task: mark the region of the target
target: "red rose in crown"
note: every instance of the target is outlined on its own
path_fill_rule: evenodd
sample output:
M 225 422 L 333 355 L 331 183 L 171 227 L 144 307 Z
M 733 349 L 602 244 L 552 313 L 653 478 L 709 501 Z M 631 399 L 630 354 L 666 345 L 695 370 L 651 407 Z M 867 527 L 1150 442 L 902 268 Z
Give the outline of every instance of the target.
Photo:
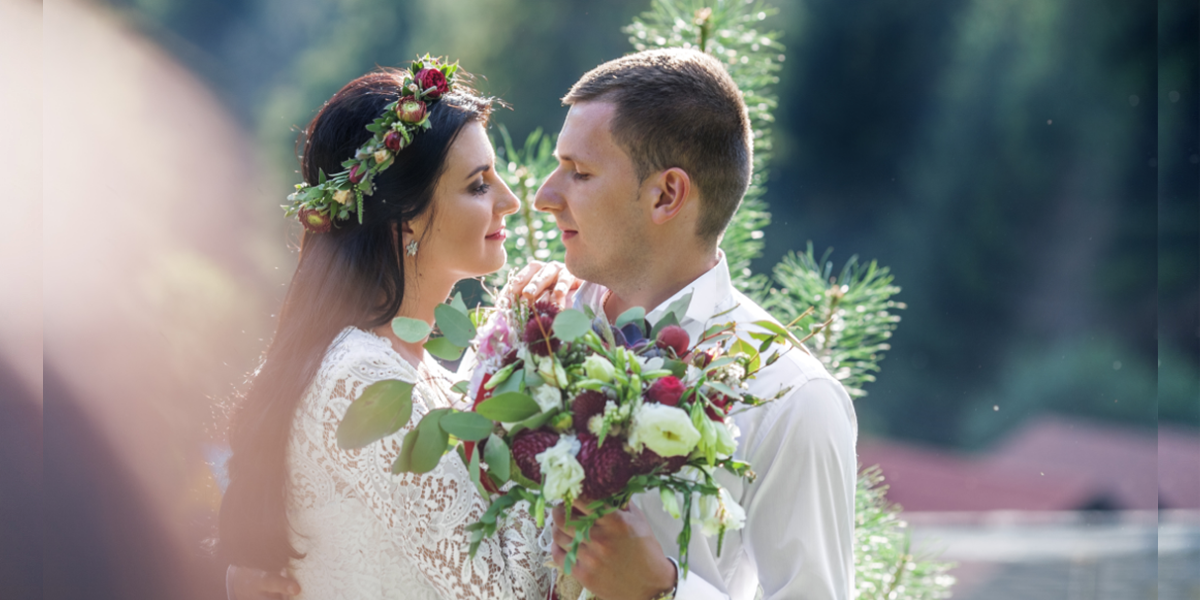
M 431 68 L 424 68 L 417 72 L 414 77 L 416 82 L 426 97 L 432 99 L 436 99 L 449 90 L 449 85 L 444 75 L 439 69 Z

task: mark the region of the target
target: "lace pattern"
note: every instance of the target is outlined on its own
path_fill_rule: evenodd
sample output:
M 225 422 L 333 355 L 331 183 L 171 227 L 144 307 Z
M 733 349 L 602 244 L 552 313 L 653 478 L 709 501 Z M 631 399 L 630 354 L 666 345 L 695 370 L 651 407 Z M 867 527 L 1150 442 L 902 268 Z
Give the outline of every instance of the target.
M 548 556 L 538 541 L 540 534 L 525 505 L 507 521 L 496 536 L 483 541 L 474 560 L 469 558 L 466 526 L 478 520 L 488 506 L 469 479 L 468 471 L 457 454 L 446 455 L 435 470 L 423 475 L 389 473 L 406 432 L 430 410 L 451 405 L 449 373 L 430 360 L 415 369 L 395 352 L 388 341 L 355 328 L 348 328 L 333 343 L 314 381 L 298 409 L 289 444 L 289 516 L 293 529 L 292 542 L 306 557 L 292 562 L 291 571 L 304 590 L 304 598 L 429 598 L 545 598 L 553 577 L 544 565 Z M 335 429 L 351 402 L 370 384 L 385 379 L 398 379 L 415 383 L 413 419 L 398 432 L 368 447 L 351 451 L 338 448 Z

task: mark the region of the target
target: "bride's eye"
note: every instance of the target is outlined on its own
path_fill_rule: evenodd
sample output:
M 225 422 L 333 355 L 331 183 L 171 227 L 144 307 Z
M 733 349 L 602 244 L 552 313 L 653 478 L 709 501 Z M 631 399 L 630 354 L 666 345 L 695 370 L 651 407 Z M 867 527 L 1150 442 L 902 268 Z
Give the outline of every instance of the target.
M 486 194 L 490 189 L 490 184 L 485 183 L 481 181 L 472 187 L 470 190 L 471 193 L 476 196 L 481 196 Z

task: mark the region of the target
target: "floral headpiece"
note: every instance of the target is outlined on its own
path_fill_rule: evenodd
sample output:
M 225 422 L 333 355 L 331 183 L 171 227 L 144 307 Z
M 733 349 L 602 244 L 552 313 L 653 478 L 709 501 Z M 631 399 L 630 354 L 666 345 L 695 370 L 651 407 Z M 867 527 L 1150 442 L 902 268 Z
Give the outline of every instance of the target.
M 333 219 L 344 220 L 356 213 L 360 224 L 363 220 L 363 196 L 373 194 L 373 178 L 393 164 L 395 153 L 408 146 L 418 132 L 429 129 L 428 106 L 451 91 L 459 63 L 444 64 L 428 55 L 414 61 L 409 70 L 403 73 L 402 89 L 408 94 L 386 105 L 383 115 L 365 127 L 375 135 L 356 151 L 354 157 L 341 163 L 345 170 L 329 176 L 320 170 L 318 184 L 313 187 L 304 182 L 296 185 L 296 191 L 288 196 L 289 203 L 283 206 L 287 217 L 297 216 L 307 230 L 317 233 L 330 231 Z

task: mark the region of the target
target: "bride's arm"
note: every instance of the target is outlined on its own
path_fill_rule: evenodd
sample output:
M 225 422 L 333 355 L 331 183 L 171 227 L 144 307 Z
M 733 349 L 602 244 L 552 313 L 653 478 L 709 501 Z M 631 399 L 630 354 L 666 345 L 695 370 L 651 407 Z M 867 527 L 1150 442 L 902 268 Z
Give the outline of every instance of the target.
M 420 475 L 413 474 L 391 475 L 390 468 L 398 453 L 404 436 L 428 411 L 421 395 L 422 384 L 414 389 L 414 412 L 409 424 L 388 438 L 358 450 L 343 450 L 336 443 L 336 422 L 325 428 L 323 450 L 332 460 L 326 462 L 336 478 L 351 486 L 397 542 L 390 547 L 403 553 L 442 596 L 458 598 L 544 598 L 552 577 L 544 564 L 548 558 L 538 543 L 539 531 L 526 509 L 514 511 L 496 535 L 483 541 L 474 559 L 469 558 L 469 532 L 464 528 L 480 519 L 488 505 L 471 481 L 467 469 L 456 453 L 447 454 L 433 471 Z M 344 397 L 334 398 L 331 406 L 339 421 L 349 404 L 370 381 L 357 381 L 366 371 L 354 369 L 335 390 L 345 390 Z

